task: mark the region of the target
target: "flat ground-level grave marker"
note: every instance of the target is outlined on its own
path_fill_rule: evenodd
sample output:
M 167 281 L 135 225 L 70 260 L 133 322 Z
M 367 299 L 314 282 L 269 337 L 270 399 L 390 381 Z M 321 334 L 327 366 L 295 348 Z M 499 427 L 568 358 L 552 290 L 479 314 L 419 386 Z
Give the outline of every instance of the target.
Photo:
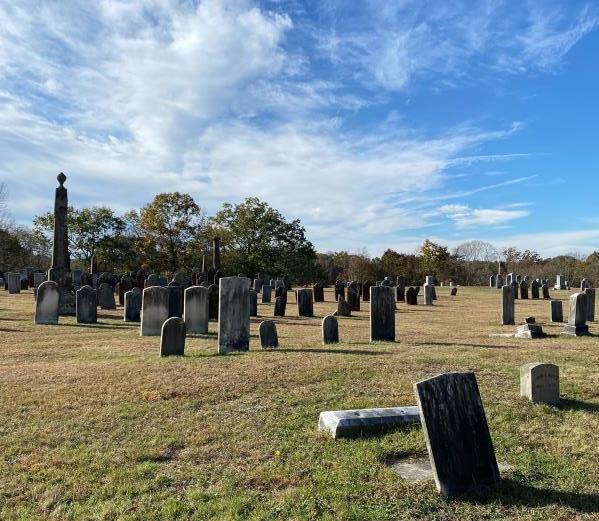
M 476 379 L 474 373 L 447 373 L 416 383 L 414 386 L 430 461 L 438 490 L 444 497 L 453 497 L 484 486 L 495 485 L 499 480 L 499 471 Z

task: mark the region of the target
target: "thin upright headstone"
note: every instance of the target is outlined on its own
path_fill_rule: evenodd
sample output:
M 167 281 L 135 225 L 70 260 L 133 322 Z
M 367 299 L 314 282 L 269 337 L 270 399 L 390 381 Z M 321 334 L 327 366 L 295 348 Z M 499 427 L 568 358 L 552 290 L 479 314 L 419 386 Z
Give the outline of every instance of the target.
M 225 354 L 234 351 L 249 351 L 250 325 L 249 292 L 249 279 L 240 277 L 224 277 L 219 280 L 219 310 L 218 333 L 218 353 Z
M 286 298 L 282 297 L 283 296 L 279 296 L 275 298 L 274 313 L 273 311 L 274 316 L 284 317 L 286 312 Z
M 250 312 L 250 317 L 257 317 L 258 313 L 258 307 L 257 294 L 254 290 L 250 288 L 249 290 Z
M 413 287 L 409 287 L 406 292 L 406 304 L 409 305 L 417 305 L 418 303 L 418 291 L 417 289 Z
M 114 291 L 111 285 L 107 283 L 102 282 L 97 290 L 98 304 L 101 309 L 111 310 L 116 309 L 116 305 L 114 295 Z
M 19 294 L 21 291 L 21 277 L 20 273 L 15 273 L 11 272 L 7 274 L 8 290 L 9 294 Z
M 262 303 L 271 303 L 272 293 L 272 287 L 269 285 L 263 285 L 262 288 Z
M 359 290 L 357 285 L 355 282 L 351 282 L 347 288 L 347 304 L 351 307 L 352 311 L 360 311 L 360 303 Z
M 567 324 L 565 324 L 561 334 L 569 336 L 583 336 L 589 334 L 589 329 L 586 324 L 587 310 L 587 295 L 584 293 L 575 293 L 570 298 L 570 304 L 569 319 Z
M 533 280 L 531 284 L 531 295 L 532 299 L 539 299 L 540 295 L 539 288 L 539 283 L 535 280 Z
M 498 483 L 500 478 L 496 457 L 476 379 L 474 373 L 447 373 L 414 384 L 422 427 L 437 488 L 444 497 L 454 497 L 480 488 Z
M 84 285 L 76 293 L 76 319 L 77 323 L 89 324 L 93 324 L 97 323 L 97 307 L 98 303 L 97 298 L 97 291 L 88 285 Z
M 336 317 L 332 315 L 328 315 L 323 318 L 322 325 L 322 340 L 324 344 L 339 343 L 339 336 L 338 321 Z
M 163 323 L 161 331 L 160 352 L 161 357 L 174 355 L 177 356 L 183 356 L 184 354 L 186 335 L 186 329 L 184 320 L 179 317 L 170 317 Z
M 160 286 L 151 286 L 143 290 L 142 299 L 141 325 L 140 332 L 140 336 L 160 336 L 163 324 L 169 317 L 169 293 L 168 289 Z
M 507 285 L 502 287 L 502 304 L 501 321 L 502 325 L 515 325 L 515 290 L 513 285 Z
M 593 288 L 585 288 L 584 292 L 587 298 L 586 301 L 586 306 L 587 314 L 586 318 L 587 322 L 595 322 L 595 310 L 596 290 Z
M 369 280 L 363 282 L 362 287 L 362 299 L 365 303 L 370 301 L 370 287 L 373 286 L 373 282 Z
M 550 303 L 550 310 L 551 322 L 559 323 L 563 322 L 563 310 L 562 301 L 552 300 Z
M 315 283 L 313 287 L 314 302 L 323 302 L 325 301 L 324 296 L 324 288 L 322 284 L 318 283 Z
M 169 293 L 169 318 L 173 317 L 177 317 L 182 318 L 183 314 L 184 299 L 183 290 L 182 286 L 175 282 L 170 282 L 166 288 Z
M 210 297 L 210 289 L 203 286 L 191 286 L 184 291 L 184 319 L 187 333 L 192 334 L 204 334 L 208 332 Z
M 372 286 L 370 289 L 370 341 L 395 341 L 395 307 L 394 288 L 385 286 Z
M 58 284 L 53 281 L 44 281 L 38 288 L 37 293 L 35 313 L 35 318 L 34 320 L 36 324 L 50 324 L 54 325 L 58 324 L 60 291 Z
M 424 301 L 425 305 L 427 305 L 431 306 L 434 304 L 433 300 L 433 296 L 434 286 L 428 283 L 424 285 Z
M 141 320 L 141 316 L 142 294 L 137 287 L 138 291 L 131 290 L 126 292 L 124 296 L 124 322 L 138 322 Z
M 528 283 L 524 280 L 522 280 L 519 285 L 520 289 L 520 298 L 523 299 L 528 299 Z
M 313 290 L 310 288 L 301 288 L 296 290 L 296 294 L 298 313 L 299 316 L 308 317 L 313 317 Z
M 273 348 L 277 348 L 279 344 L 278 341 L 278 337 L 275 322 L 271 320 L 266 320 L 261 322 L 259 326 L 259 337 L 262 349 Z

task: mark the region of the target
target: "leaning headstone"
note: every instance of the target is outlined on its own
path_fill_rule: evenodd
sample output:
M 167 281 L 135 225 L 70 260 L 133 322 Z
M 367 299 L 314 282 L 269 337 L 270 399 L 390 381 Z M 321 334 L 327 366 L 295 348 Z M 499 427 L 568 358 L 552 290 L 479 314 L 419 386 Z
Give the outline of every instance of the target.
M 186 331 L 185 323 L 183 319 L 179 317 L 170 317 L 163 323 L 161 331 L 160 352 L 161 357 L 174 355 L 183 356 L 185 347 Z
M 111 310 L 116 308 L 115 300 L 114 295 L 114 291 L 111 285 L 103 281 L 100 285 L 97 291 L 98 299 L 98 304 L 101 309 Z
M 38 288 L 37 293 L 35 313 L 35 324 L 50 324 L 54 325 L 58 324 L 60 290 L 58 284 L 53 281 L 44 281 Z
M 557 365 L 544 363 L 531 363 L 521 366 L 520 373 L 520 395 L 527 398 L 534 403 L 539 404 L 555 404 L 560 401 L 559 388 L 559 368 Z
M 283 317 L 285 316 L 286 308 L 286 298 L 282 297 L 276 297 L 275 299 L 274 312 L 274 316 Z
M 494 450 L 482 402 L 474 373 L 447 373 L 419 382 L 414 385 L 431 466 L 438 490 L 444 497 L 452 497 L 498 483 L 500 478 Z
M 21 291 L 21 273 L 11 273 L 13 272 L 7 274 L 8 280 L 8 290 L 9 294 L 19 294 Z
M 559 323 L 563 322 L 563 312 L 562 301 L 552 300 L 550 303 L 550 310 L 551 322 L 559 322 Z
M 347 302 L 345 300 L 342 295 L 339 295 L 338 298 L 337 312 L 337 316 L 351 317 L 351 308 Z
M 587 309 L 587 296 L 583 293 L 576 293 L 570 297 L 570 311 L 568 323 L 564 325 L 564 328 L 561 333 L 562 335 L 575 336 L 583 336 L 589 334 L 589 329 L 586 323 Z
M 272 293 L 272 287 L 269 285 L 263 285 L 262 288 L 262 303 L 271 303 Z
M 324 302 L 324 288 L 322 284 L 318 283 L 317 283 L 313 285 L 314 302 Z
M 169 293 L 168 289 L 160 286 L 151 286 L 143 290 L 142 299 L 141 325 L 140 332 L 141 336 L 160 336 L 163 324 L 169 317 Z
M 250 326 L 249 291 L 249 279 L 241 277 L 224 277 L 219 280 L 219 309 L 218 332 L 218 353 L 225 354 L 234 351 L 249 351 Z
M 374 286 L 370 288 L 370 341 L 395 341 L 395 306 L 394 289 L 390 287 L 380 286 Z
M 271 320 L 266 320 L 261 322 L 259 326 L 259 337 L 262 349 L 269 348 L 278 348 L 278 337 L 275 322 Z
M 313 317 L 313 292 L 311 288 L 302 288 L 297 290 L 296 291 L 296 295 L 298 311 L 298 316 L 309 317 Z
M 187 333 L 192 334 L 204 334 L 208 332 L 210 293 L 210 289 L 202 286 L 191 286 L 184 291 L 184 319 Z
M 595 294 L 596 290 L 593 288 L 587 288 L 583 291 L 587 295 L 586 304 L 587 314 L 586 319 L 589 323 L 595 321 Z
M 130 290 L 125 293 L 124 298 L 124 322 L 139 322 L 141 318 L 141 312 L 142 296 L 141 292 L 137 291 Z
M 88 285 L 84 285 L 76 293 L 76 323 L 93 324 L 97 323 L 97 307 L 98 303 L 97 298 L 97 291 Z
M 339 336 L 338 321 L 336 317 L 332 315 L 328 315 L 323 318 L 322 325 L 322 340 L 324 344 L 339 343 Z
M 502 325 L 515 325 L 515 290 L 513 285 L 507 285 L 502 287 L 502 306 L 501 321 Z

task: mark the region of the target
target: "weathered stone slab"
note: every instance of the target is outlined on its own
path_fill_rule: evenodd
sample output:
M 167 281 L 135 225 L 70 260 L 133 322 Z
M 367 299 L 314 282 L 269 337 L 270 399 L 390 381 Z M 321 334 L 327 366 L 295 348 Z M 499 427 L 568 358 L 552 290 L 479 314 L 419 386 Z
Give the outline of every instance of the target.
M 184 287 L 175 282 L 168 283 L 167 289 L 169 293 L 169 317 L 177 317 L 182 318 L 183 314 L 184 300 L 183 288 Z
M 143 289 L 142 300 L 141 325 L 140 332 L 140 336 L 157 336 L 161 335 L 163 323 L 169 318 L 169 292 L 167 288 L 159 286 L 151 286 Z
M 258 313 L 258 308 L 257 293 L 253 289 L 249 289 L 250 312 L 250 317 L 257 317 Z
M 185 323 L 183 319 L 179 317 L 170 317 L 163 323 L 161 331 L 160 352 L 161 357 L 174 355 L 183 356 L 185 347 L 186 332 Z
M 351 308 L 347 302 L 345 300 L 342 295 L 338 295 L 337 310 L 337 316 L 351 317 Z
M 34 320 L 36 324 L 49 324 L 54 325 L 58 324 L 59 308 L 60 290 L 58 284 L 53 281 L 45 281 L 38 287 L 37 292 L 35 315 L 35 319 Z
M 111 310 L 116 309 L 116 305 L 114 295 L 114 291 L 111 285 L 105 282 L 101 283 L 97 291 L 98 304 L 101 309 Z
M 274 316 L 283 317 L 285 316 L 286 310 L 286 298 L 281 296 L 282 297 L 276 297 L 275 299 L 274 312 Z
M 370 341 L 395 341 L 395 305 L 394 290 L 392 287 L 380 286 L 374 286 L 370 288 Z
M 457 296 L 458 288 L 459 287 L 452 287 L 450 291 L 450 296 Z
M 271 303 L 272 295 L 272 287 L 269 285 L 263 285 L 262 288 L 262 303 Z
M 185 302 L 184 305 L 184 319 L 187 333 L 192 334 L 204 334 L 208 332 L 210 296 L 210 288 L 202 286 L 191 286 L 185 290 L 184 295 Z
M 554 300 L 550 302 L 550 310 L 551 322 L 563 322 L 564 318 L 563 317 L 563 309 L 562 302 Z
M 360 311 L 360 299 L 358 286 L 355 282 L 351 282 L 347 288 L 347 302 L 350 307 L 352 311 Z
M 589 329 L 586 323 L 587 309 L 587 295 L 584 293 L 577 293 L 570 296 L 570 311 L 568 323 L 564 325 L 564 329 L 560 334 L 570 336 L 584 336 L 589 334 Z
M 514 338 L 529 339 L 534 339 L 543 338 L 545 335 L 542 329 L 542 326 L 532 323 L 527 323 L 518 327 Z
M 314 302 L 324 302 L 324 287 L 319 283 L 315 283 L 313 287 Z
M 499 480 L 499 471 L 477 382 L 474 373 L 447 373 L 414 384 L 424 434 L 437 488 L 444 497 L 452 497 L 474 490 L 482 486 L 495 485 Z
M 502 325 L 515 325 L 515 289 L 513 285 L 507 285 L 502 287 L 502 291 L 501 296 L 502 300 L 501 321 Z
M 336 317 L 332 315 L 328 315 L 323 318 L 322 325 L 322 340 L 324 344 L 339 343 L 339 334 L 338 321 Z
M 413 287 L 409 287 L 406 292 L 406 304 L 409 305 L 417 305 L 418 303 L 418 291 L 417 289 Z
M 219 280 L 219 311 L 218 334 L 218 353 L 225 354 L 234 351 L 249 351 L 250 325 L 249 292 L 249 279 L 241 277 L 224 277 Z
M 301 288 L 296 290 L 296 294 L 298 313 L 299 316 L 308 317 L 313 317 L 313 290 L 310 288 Z
M 334 287 L 335 293 L 335 301 L 338 301 L 339 294 L 340 295 L 345 299 L 345 285 L 342 281 L 338 280 L 337 280 Z
M 560 399 L 559 390 L 559 368 L 557 365 L 544 363 L 530 363 L 521 366 L 520 373 L 520 394 L 534 403 L 553 404 L 558 403 Z
M 20 273 L 14 273 L 12 272 L 7 274 L 8 286 L 8 290 L 9 294 L 19 294 L 21 291 L 21 277 Z
M 374 285 L 372 281 L 368 280 L 363 282 L 362 287 L 362 299 L 365 303 L 370 301 L 370 287 Z
M 424 287 L 424 301 L 425 305 L 429 305 L 430 306 L 434 305 L 433 299 L 433 295 L 434 287 L 432 284 L 425 284 Z
M 138 288 L 136 288 L 138 291 L 131 290 L 126 292 L 124 295 L 124 322 L 140 322 L 141 318 L 142 295 Z
M 97 291 L 88 285 L 84 285 L 76 293 L 76 319 L 77 323 L 88 324 L 93 324 L 97 323 Z
M 319 418 L 319 430 L 327 432 L 334 438 L 350 438 L 385 432 L 402 426 L 421 423 L 418 407 L 413 406 L 405 407 L 380 408 L 321 412 Z
M 585 288 L 584 292 L 586 296 L 586 318 L 587 322 L 591 322 L 595 321 L 595 310 L 596 290 L 593 288 Z
M 259 326 L 259 337 L 262 349 L 273 348 L 277 348 L 279 344 L 278 342 L 278 338 L 275 321 L 270 320 L 266 320 L 261 322 Z

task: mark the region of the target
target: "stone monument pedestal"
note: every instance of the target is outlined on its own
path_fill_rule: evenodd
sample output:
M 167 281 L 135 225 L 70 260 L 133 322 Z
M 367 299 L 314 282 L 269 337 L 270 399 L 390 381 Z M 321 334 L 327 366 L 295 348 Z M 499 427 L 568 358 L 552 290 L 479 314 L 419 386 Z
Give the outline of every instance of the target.
M 571 336 L 584 336 L 589 335 L 589 329 L 588 325 L 577 325 L 565 324 L 561 333 L 562 335 Z

